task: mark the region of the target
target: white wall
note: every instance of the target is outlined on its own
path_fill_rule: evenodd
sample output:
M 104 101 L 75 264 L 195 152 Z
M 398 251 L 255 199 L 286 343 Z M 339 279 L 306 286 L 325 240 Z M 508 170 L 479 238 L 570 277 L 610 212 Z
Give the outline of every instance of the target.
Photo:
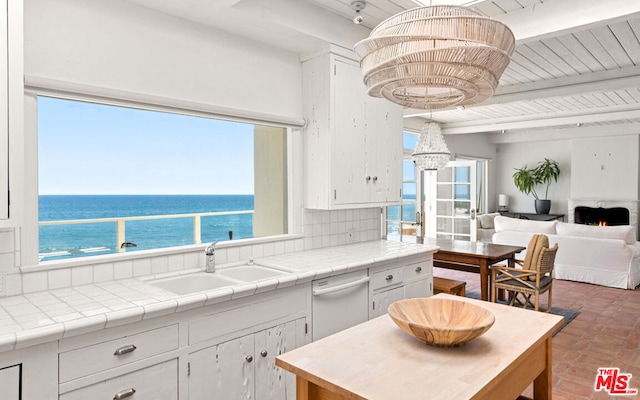
M 602 138 L 594 138 L 574 140 L 572 144 L 571 193 L 571 198 L 580 199 L 623 200 L 637 200 L 639 188 L 638 181 L 639 157 L 640 142 L 639 137 L 635 136 L 622 136 Z
M 25 0 L 25 75 L 30 76 L 86 84 L 113 89 L 240 109 L 302 119 L 301 68 L 297 54 L 281 50 L 169 16 L 118 0 Z
M 571 191 L 571 140 L 560 141 L 499 144 L 497 148 L 496 169 L 496 193 L 503 193 L 509 195 L 509 211 L 531 213 L 535 212 L 533 195 L 526 196 L 517 190 L 513 182 L 512 176 L 516 168 L 521 168 L 525 163 L 530 167 L 534 167 L 546 157 L 554 160 L 559 163 L 561 173 L 557 182 L 552 183 L 549 190 L 549 198 L 552 202 L 550 213 L 566 214 L 568 207 L 568 201 Z M 536 190 L 540 197 L 544 199 L 544 188 L 540 187 Z

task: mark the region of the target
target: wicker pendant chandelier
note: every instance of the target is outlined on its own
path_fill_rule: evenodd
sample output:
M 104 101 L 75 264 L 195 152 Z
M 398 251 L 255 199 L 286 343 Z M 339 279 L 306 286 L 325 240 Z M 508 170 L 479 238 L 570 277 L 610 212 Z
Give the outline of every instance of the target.
M 450 152 L 445 142 L 439 125 L 434 122 L 424 123 L 417 145 L 413 153 L 412 158 L 418 170 L 436 170 L 444 168 L 450 160 Z
M 371 96 L 382 97 L 406 107 L 422 109 L 436 109 L 475 104 L 490 98 L 493 94 L 514 50 L 515 40 L 512 31 L 501 22 L 490 19 L 464 7 L 456 6 L 427 6 L 408 10 L 383 21 L 371 32 L 370 37 L 355 44 L 355 50 L 361 59 L 364 81 Z

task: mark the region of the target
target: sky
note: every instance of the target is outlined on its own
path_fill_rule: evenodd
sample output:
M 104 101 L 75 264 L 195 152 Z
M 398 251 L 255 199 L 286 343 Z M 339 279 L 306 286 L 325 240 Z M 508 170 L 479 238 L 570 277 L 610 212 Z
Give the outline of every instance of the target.
M 43 97 L 38 97 L 38 127 L 39 191 L 40 195 L 55 194 L 253 194 L 253 125 L 219 120 Z

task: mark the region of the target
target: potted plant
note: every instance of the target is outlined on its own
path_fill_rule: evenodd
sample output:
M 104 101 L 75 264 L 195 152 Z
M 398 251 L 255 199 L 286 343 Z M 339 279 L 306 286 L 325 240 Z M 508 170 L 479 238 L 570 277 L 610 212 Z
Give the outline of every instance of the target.
M 525 164 L 522 168 L 517 168 L 513 175 L 514 183 L 521 192 L 526 195 L 532 194 L 535 199 L 535 205 L 536 213 L 541 214 L 548 214 L 551 206 L 551 201 L 547 199 L 549 187 L 553 181 L 557 182 L 560 172 L 559 166 L 558 162 L 548 158 L 546 158 L 534 168 L 530 168 Z M 544 198 L 541 199 L 536 191 L 537 185 L 544 185 Z

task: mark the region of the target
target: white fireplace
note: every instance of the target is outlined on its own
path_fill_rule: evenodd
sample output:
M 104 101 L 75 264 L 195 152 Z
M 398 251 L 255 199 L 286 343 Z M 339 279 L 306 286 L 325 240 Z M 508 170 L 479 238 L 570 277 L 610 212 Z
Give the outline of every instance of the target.
M 621 207 L 629 210 L 629 223 L 634 229 L 637 239 L 639 238 L 638 223 L 638 218 L 639 200 L 613 200 L 591 199 L 569 199 L 568 204 L 568 223 L 575 223 L 575 207 L 582 207 L 604 208 Z

